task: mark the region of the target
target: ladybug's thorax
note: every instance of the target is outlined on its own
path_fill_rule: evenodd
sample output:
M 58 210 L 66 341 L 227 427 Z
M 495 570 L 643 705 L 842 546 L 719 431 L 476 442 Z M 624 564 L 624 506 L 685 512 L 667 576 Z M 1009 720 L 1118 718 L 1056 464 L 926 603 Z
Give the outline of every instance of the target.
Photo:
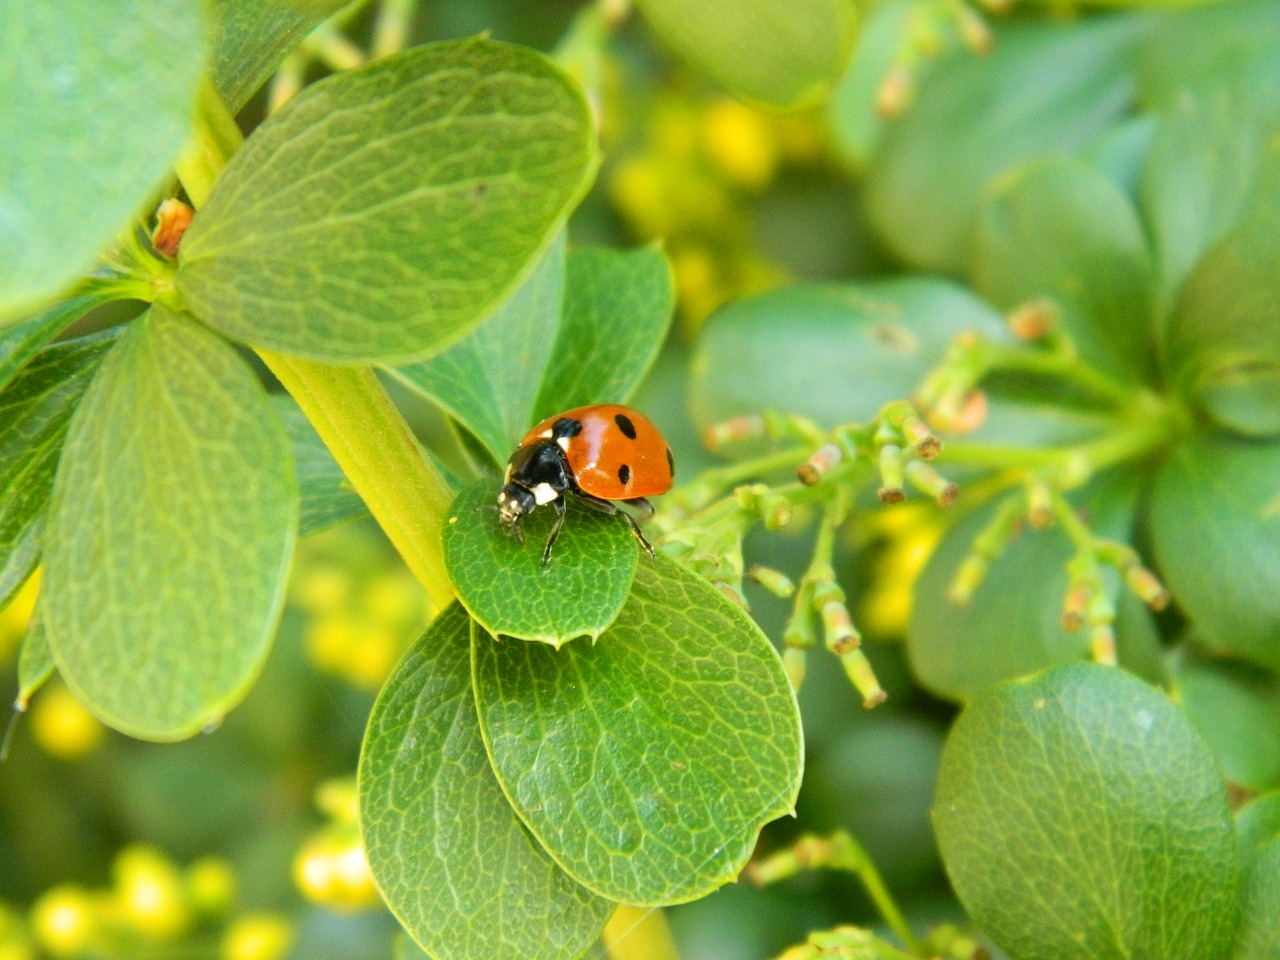
M 504 477 L 505 482 L 499 494 L 497 504 L 500 518 L 504 523 L 512 524 L 525 514 L 560 497 L 572 487 L 572 479 L 562 450 L 554 441 L 540 441 L 519 447 L 509 460 Z

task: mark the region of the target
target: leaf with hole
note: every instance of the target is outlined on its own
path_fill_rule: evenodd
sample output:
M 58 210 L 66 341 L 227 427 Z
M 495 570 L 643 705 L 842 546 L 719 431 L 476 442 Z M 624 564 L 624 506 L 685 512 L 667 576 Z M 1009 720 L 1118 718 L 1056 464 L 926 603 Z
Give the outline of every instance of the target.
M 59 3 L 7 3 L 0 44 L 0 170 L 4 171 L 0 193 L 0 321 L 51 297 L 91 267 L 95 259 L 163 182 L 170 164 L 187 145 L 196 90 L 204 60 L 204 5 L 186 0 L 67 0 Z
M 473 680 L 482 730 L 495 772 L 513 806 L 542 845 L 572 877 L 604 897 L 635 905 L 661 905 L 694 900 L 733 880 L 745 864 L 765 823 L 793 810 L 801 775 L 803 751 L 796 699 L 775 649 L 745 613 L 703 580 L 661 555 L 641 561 L 626 607 L 594 644 L 579 642 L 558 650 L 545 645 L 498 641 L 477 626 L 472 637 Z
M 551 62 L 531 50 L 483 38 L 425 45 L 311 84 L 265 121 L 234 156 L 184 238 L 176 283 L 194 314 L 233 339 L 295 355 L 336 362 L 407 362 L 438 352 L 457 341 L 508 297 L 534 266 L 592 180 L 596 164 L 595 130 L 589 109 L 579 89 Z
M 287 439 L 251 369 L 228 344 L 191 320 L 156 305 L 131 324 L 99 369 L 69 428 L 48 511 L 41 607 L 58 668 L 72 691 L 98 718 L 127 734 L 151 740 L 180 740 L 217 721 L 243 697 L 265 660 L 283 604 L 285 579 L 296 533 L 298 501 Z
M 955 891 L 972 919 L 1011 957 L 1044 960 L 1131 960 L 1137 956 L 1175 960 L 1227 960 L 1236 930 L 1238 870 L 1234 832 L 1225 788 L 1208 747 L 1167 697 L 1119 670 L 1094 664 L 1061 665 L 1026 680 L 1007 682 L 974 698 L 953 726 L 944 748 L 933 817 L 942 855 Z
M 443 533 L 444 558 L 456 592 L 469 613 L 490 633 L 551 644 L 557 647 L 576 637 L 598 637 L 615 619 L 626 601 L 642 550 L 624 520 L 586 507 L 567 494 L 567 516 L 548 565 L 542 565 L 543 549 L 556 515 L 550 504 L 534 510 L 519 521 L 526 541 L 522 544 L 505 530 L 494 509 L 501 483 L 498 478 L 480 480 L 463 489 L 449 511 Z
M 469 617 L 456 603 L 441 613 L 395 668 L 372 710 L 359 762 L 359 807 L 364 844 L 373 877 L 393 913 L 428 954 L 438 960 L 525 960 L 534 956 L 548 960 L 574 960 L 587 950 L 615 907 L 572 881 L 531 838 L 507 801 L 491 769 L 478 724 L 470 680 Z

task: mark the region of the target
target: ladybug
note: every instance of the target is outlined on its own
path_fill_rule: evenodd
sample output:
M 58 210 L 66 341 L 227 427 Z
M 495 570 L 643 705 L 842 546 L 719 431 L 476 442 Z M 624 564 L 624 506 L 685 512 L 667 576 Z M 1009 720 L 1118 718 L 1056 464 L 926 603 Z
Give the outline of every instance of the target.
M 552 504 L 558 514 L 542 553 L 542 565 L 549 564 L 552 548 L 564 523 L 566 493 L 600 512 L 624 516 L 642 547 L 653 557 L 653 548 L 640 531 L 637 520 L 616 505 L 623 502 L 640 509 L 642 521 L 655 512 L 647 497 L 665 493 L 673 486 L 674 460 L 664 437 L 645 415 L 621 405 L 599 404 L 575 408 L 542 421 L 526 434 L 508 461 L 497 503 L 500 520 L 523 546 L 524 538 L 519 519 L 539 506 Z

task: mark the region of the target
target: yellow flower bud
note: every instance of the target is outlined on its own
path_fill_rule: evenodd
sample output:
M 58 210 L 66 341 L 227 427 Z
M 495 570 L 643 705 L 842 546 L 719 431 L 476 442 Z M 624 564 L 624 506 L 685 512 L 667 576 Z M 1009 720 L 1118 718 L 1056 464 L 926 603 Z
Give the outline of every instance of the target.
M 287 918 L 277 914 L 259 913 L 244 915 L 231 923 L 223 936 L 221 954 L 223 960 L 279 960 L 289 951 L 293 938 L 293 927 Z
M 55 956 L 70 956 L 85 952 L 96 940 L 99 932 L 98 920 L 89 897 L 81 888 L 69 884 L 50 889 L 38 899 L 32 909 L 31 922 L 36 938 L 45 951 Z
M 65 687 L 59 684 L 49 688 L 35 699 L 31 715 L 32 734 L 37 743 L 49 754 L 62 760 L 73 760 L 84 756 L 97 747 L 105 732 L 100 722 L 86 710 Z
M 149 847 L 139 845 L 123 848 L 112 867 L 116 884 L 115 901 L 124 920 L 141 934 L 154 939 L 170 939 L 181 933 L 189 924 L 188 908 L 184 899 L 182 879 L 176 866 L 159 851 Z
M 219 916 L 226 912 L 234 899 L 236 891 L 236 878 L 230 863 L 224 858 L 217 856 L 208 856 L 198 860 L 187 869 L 185 876 L 185 886 L 187 898 L 193 909 L 205 916 Z
M 708 159 L 731 182 L 746 189 L 759 190 L 767 185 L 775 173 L 779 157 L 778 142 L 769 120 L 759 112 L 732 100 L 723 100 L 708 109 L 703 120 L 703 146 Z

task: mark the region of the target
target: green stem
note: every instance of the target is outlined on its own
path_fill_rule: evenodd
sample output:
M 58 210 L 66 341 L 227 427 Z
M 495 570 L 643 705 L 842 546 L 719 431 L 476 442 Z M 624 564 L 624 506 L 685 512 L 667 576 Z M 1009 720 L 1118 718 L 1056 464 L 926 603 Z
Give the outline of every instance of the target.
M 444 563 L 440 533 L 451 498 L 449 487 L 425 454 L 371 369 L 330 365 L 258 350 L 259 355 L 291 394 L 439 610 L 454 596 Z M 198 208 L 209 196 L 218 175 L 243 139 L 225 106 L 210 86 L 201 97 L 194 145 L 177 164 L 177 172 L 189 196 Z
M 874 862 L 859 843 L 849 834 L 843 832 L 833 839 L 842 845 L 842 859 L 846 868 L 857 875 L 885 922 L 895 933 L 909 952 L 917 956 L 925 956 L 924 946 L 907 923 L 881 876 Z
M 992 344 L 986 362 L 987 370 L 1018 371 L 1047 375 L 1071 382 L 1097 396 L 1109 400 L 1122 409 L 1130 409 L 1140 388 L 1124 384 L 1102 373 L 1078 358 L 1019 347 L 1015 348 Z

